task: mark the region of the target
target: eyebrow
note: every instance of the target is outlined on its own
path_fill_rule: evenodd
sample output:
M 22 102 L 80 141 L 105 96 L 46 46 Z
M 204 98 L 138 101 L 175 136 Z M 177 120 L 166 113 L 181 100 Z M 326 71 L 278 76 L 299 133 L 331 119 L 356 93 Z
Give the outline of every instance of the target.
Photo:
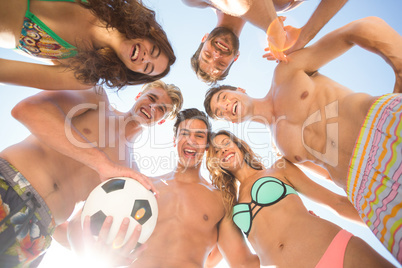
M 209 64 L 211 63 L 207 61 L 203 56 L 203 54 L 201 54 L 201 59 L 204 63 Z M 214 70 L 212 70 L 212 72 L 215 71 L 219 71 L 219 72 L 224 70 L 218 68 L 217 66 L 216 68 L 216 63 L 214 67 L 213 65 Z
M 145 74 L 150 75 L 154 70 L 154 64 L 150 63 L 149 63 L 146 65 L 146 69 L 145 67 L 144 72 L 148 69 L 148 66 L 152 66 L 151 67 L 150 71 L 145 73 Z
M 151 95 L 154 99 L 158 100 L 160 98 L 158 96 L 153 93 L 148 93 L 148 95 Z
M 156 56 L 155 55 L 156 58 L 159 57 L 160 53 L 161 55 L 161 50 L 159 46 L 156 46 L 158 50 L 158 52 Z
M 202 134 L 207 135 L 207 130 L 203 131 L 199 130 L 196 130 L 195 133 L 198 134 Z M 189 129 L 183 128 L 185 129 L 180 129 L 180 133 L 183 132 L 193 132 Z
M 224 92 L 221 91 L 220 93 L 219 91 L 216 102 L 218 103 L 220 98 L 220 95 Z M 217 107 L 214 112 L 215 115 L 217 115 L 218 109 Z

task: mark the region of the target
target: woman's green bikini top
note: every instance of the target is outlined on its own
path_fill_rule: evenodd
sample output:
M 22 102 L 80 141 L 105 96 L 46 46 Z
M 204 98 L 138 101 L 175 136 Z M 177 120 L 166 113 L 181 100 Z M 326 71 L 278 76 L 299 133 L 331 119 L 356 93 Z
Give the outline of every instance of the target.
M 272 205 L 278 202 L 284 198 L 289 194 L 297 194 L 297 192 L 290 186 L 284 183 L 278 179 L 273 177 L 263 177 L 255 181 L 251 189 L 251 195 L 252 201 L 249 203 L 242 203 L 236 204 L 233 208 L 232 218 L 234 222 L 245 234 L 248 237 L 250 231 L 252 226 L 252 222 L 255 217 L 260 210 L 264 207 Z M 257 208 L 257 209 L 253 216 L 253 210 Z
M 22 29 L 20 37 L 19 44 L 16 48 L 23 51 L 32 56 L 50 59 L 63 59 L 73 57 L 77 54 L 77 48 L 64 40 L 55 33 L 37 17 L 30 11 L 30 0 L 27 1 L 28 8 L 25 15 Z M 75 0 L 39 0 L 42 1 L 67 2 L 75 2 Z

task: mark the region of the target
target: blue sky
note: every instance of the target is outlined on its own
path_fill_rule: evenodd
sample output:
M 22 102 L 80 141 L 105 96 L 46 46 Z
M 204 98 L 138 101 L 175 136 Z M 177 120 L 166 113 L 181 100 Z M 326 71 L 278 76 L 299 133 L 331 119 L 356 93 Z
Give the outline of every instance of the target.
M 168 76 L 163 79 L 166 83 L 172 83 L 180 87 L 184 96 L 184 108 L 196 107 L 203 110 L 202 102 L 208 86 L 197 80 L 190 66 L 190 58 L 198 46 L 204 34 L 211 31 L 216 24 L 216 16 L 212 9 L 199 9 L 186 6 L 179 0 L 144 0 L 146 4 L 157 12 L 157 18 L 167 33 L 177 56 L 177 60 Z M 319 71 L 356 92 L 364 92 L 374 95 L 381 95 L 392 91 L 394 84 L 394 75 L 392 70 L 380 57 L 360 48 L 355 47 Z M 233 66 L 228 77 L 223 83 L 244 88 L 252 97 L 264 97 L 269 90 L 272 76 L 276 63 L 267 61 L 261 57 L 266 44 L 265 32 L 246 23 L 240 38 L 240 57 Z M 168 121 L 163 125 L 145 131 L 135 144 L 135 150 L 142 157 L 138 164 L 145 174 L 151 176 L 163 174 L 173 170 L 175 163 L 175 153 L 172 142 L 173 138 L 172 121 Z M 381 17 L 402 35 L 402 21 L 400 13 L 402 9 L 402 1 L 398 0 L 351 0 L 345 6 L 321 31 L 311 43 L 327 33 L 354 20 L 369 16 Z M 25 138 L 29 133 L 23 126 L 11 117 L 10 112 L 13 106 L 24 98 L 40 91 L 35 89 L 4 85 L 0 85 L 0 138 L 0 150 Z M 250 143 L 255 151 L 262 156 L 267 166 L 275 159 L 271 150 L 270 133 L 261 125 L 250 123 L 235 125 L 220 121 L 212 123 L 214 130 L 224 128 L 230 130 Z M 327 210 L 304 199 L 307 207 L 314 210 L 316 214 L 337 224 L 365 240 L 386 258 L 397 264 L 390 254 L 384 249 L 367 227 L 346 222 Z M 54 243 L 40 267 L 70 267 L 77 264 L 71 254 Z M 309 0 L 291 12 L 280 14 L 287 16 L 287 24 L 301 28 L 318 5 L 319 0 Z M 112 103 L 120 110 L 125 111 L 131 107 L 137 94 L 140 90 L 140 86 L 132 86 L 125 89 L 117 95 L 111 92 L 109 95 Z M 0 49 L 0 58 L 27 60 L 29 59 L 9 50 Z M 339 193 L 343 191 L 330 183 L 324 185 Z M 204 167 L 201 173 L 207 178 L 209 176 Z M 227 267 L 226 263 L 221 263 L 219 267 Z

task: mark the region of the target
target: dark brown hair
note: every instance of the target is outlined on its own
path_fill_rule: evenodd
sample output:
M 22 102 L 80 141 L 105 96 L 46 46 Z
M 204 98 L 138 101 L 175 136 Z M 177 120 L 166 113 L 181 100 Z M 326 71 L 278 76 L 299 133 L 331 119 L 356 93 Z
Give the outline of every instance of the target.
M 237 88 L 229 85 L 221 85 L 219 86 L 211 87 L 206 93 L 204 103 L 204 108 L 207 114 L 212 118 L 216 119 L 216 116 L 214 115 L 210 105 L 213 96 L 220 91 L 225 90 L 233 90 L 233 91 L 237 90 Z
M 210 140 L 211 129 L 211 125 L 207 116 L 205 113 L 195 108 L 189 108 L 191 109 L 186 109 L 179 112 L 177 116 L 176 120 L 174 124 L 174 128 L 173 130 L 176 137 L 177 135 L 178 128 L 180 124 L 180 123 L 186 120 L 191 119 L 197 119 L 202 121 L 206 124 L 207 128 L 207 132 L 208 144 Z
M 145 74 L 134 72 L 127 68 L 112 49 L 108 48 L 104 48 L 96 50 L 78 51 L 78 55 L 72 58 L 69 67 L 75 71 L 75 77 L 82 82 L 88 84 L 105 84 L 109 87 L 115 87 L 119 89 L 127 85 L 135 85 L 147 83 L 155 81 L 167 75 L 176 59 L 173 50 L 163 29 L 157 22 L 155 16 L 155 12 L 149 9 L 143 5 L 141 0 L 88 0 L 88 3 L 77 0 L 82 6 L 90 10 L 100 21 L 104 23 L 106 28 L 115 28 L 129 39 L 141 38 L 150 40 L 160 47 L 161 51 L 169 58 L 167 69 L 159 75 L 152 76 Z

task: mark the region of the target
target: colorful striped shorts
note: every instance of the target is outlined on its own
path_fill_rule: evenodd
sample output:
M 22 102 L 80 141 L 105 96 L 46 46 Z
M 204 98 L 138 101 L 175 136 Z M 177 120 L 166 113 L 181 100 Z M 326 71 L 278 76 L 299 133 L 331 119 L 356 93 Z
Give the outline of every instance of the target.
M 379 98 L 371 107 L 366 117 L 355 146 L 353 154 L 350 161 L 347 185 L 347 194 L 349 199 L 355 207 L 363 220 L 382 243 L 393 255 L 402 264 L 402 185 L 402 94 L 388 94 Z
M 55 223 L 51 213 L 45 202 L 20 172 L 4 159 L 0 158 L 0 268 L 23 267 L 37 267 L 43 257 L 45 252 L 50 245 L 55 227 Z

